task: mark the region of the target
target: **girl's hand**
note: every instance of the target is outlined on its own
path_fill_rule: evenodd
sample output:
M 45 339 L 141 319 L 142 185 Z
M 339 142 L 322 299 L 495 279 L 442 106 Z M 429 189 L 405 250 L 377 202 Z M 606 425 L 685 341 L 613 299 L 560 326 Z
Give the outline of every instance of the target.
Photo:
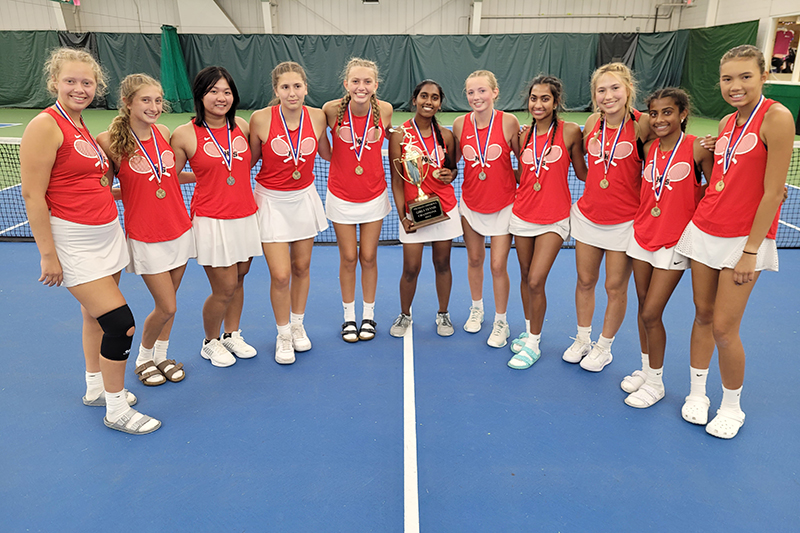
M 42 257 L 41 262 L 41 275 L 38 281 L 45 285 L 50 287 L 55 286 L 60 286 L 63 282 L 63 271 L 60 262 L 56 256 L 51 257 Z
M 404 216 L 401 219 L 401 224 L 404 230 L 407 234 L 413 233 L 416 231 L 416 227 L 414 225 L 413 221 Z
M 530 124 L 522 124 L 518 133 L 519 138 L 523 138 L 530 127 L 531 127 Z
M 716 142 L 718 138 L 709 134 L 704 137 L 699 138 L 699 142 L 702 147 L 712 152 L 714 152 Z
M 733 275 L 733 280 L 736 285 L 741 285 L 752 282 L 754 279 L 756 262 L 757 256 L 753 254 L 743 253 L 740 259 L 736 264 Z
M 455 177 L 452 170 L 448 168 L 440 168 L 437 179 L 445 184 L 450 184 Z

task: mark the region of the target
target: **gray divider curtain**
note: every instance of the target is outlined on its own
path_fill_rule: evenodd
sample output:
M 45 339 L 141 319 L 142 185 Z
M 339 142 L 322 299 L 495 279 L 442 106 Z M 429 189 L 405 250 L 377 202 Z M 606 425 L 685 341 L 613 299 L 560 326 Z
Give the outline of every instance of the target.
M 603 33 L 599 35 L 598 42 L 596 67 L 613 62 L 620 62 L 632 69 L 634 65 L 634 58 L 638 42 L 639 34 L 631 33 Z
M 638 41 L 635 52 L 634 69 L 638 85 L 637 108 L 644 110 L 643 104 L 648 95 L 657 89 L 667 87 L 678 87 L 681 82 L 684 60 L 686 54 L 688 39 L 688 30 L 640 35 Z
M 0 106 L 27 108 L 43 108 L 53 104 L 54 98 L 48 93 L 42 68 L 51 50 L 59 46 L 59 40 L 56 31 L 5 31 L 0 33 L 0 70 L 3 74 L 0 83 Z
M 106 33 L 96 33 L 99 58 L 100 63 L 107 74 L 109 90 L 106 100 L 106 108 L 111 109 L 117 109 L 119 94 L 119 85 L 123 78 L 129 74 L 140 73 L 148 74 L 158 80 L 161 76 L 160 60 L 161 52 L 161 37 L 156 34 Z

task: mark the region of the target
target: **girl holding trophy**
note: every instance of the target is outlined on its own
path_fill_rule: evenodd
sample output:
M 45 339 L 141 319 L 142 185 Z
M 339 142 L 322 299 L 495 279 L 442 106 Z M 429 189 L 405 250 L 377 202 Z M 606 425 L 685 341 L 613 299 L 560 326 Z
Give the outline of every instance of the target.
M 457 174 L 455 137 L 449 129 L 440 127 L 435 117 L 445 99 L 441 85 L 432 80 L 424 80 L 415 87 L 410 104 L 416 109 L 415 116 L 393 132 L 389 145 L 389 156 L 392 163 L 392 190 L 400 220 L 399 238 L 403 245 L 403 274 L 400 281 L 401 312 L 390 329 L 391 336 L 402 337 L 411 323 L 411 307 L 421 266 L 424 243 L 431 241 L 439 307 L 436 319 L 437 333 L 441 336 L 451 336 L 454 332 L 448 309 L 452 280 L 450 257 L 452 239 L 462 235 L 454 189 L 452 183 Z M 422 211 L 414 210 L 418 205 L 431 215 L 421 215 Z

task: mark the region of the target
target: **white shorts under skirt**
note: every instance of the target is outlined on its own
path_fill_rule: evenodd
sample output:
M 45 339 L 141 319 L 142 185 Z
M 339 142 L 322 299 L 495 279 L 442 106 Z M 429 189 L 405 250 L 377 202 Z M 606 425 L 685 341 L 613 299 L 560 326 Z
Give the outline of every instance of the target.
M 728 238 L 713 236 L 706 233 L 690 222 L 684 231 L 676 247 L 680 253 L 713 269 L 721 270 L 726 268 L 733 269 L 741 258 L 748 236 Z M 776 240 L 764 238 L 758 250 L 755 271 L 765 270 L 777 272 L 779 267 Z
M 455 207 L 446 213 L 450 219 L 426 226 L 421 228 L 412 233 L 406 233 L 401 223 L 399 226 L 399 239 L 401 243 L 418 243 L 435 242 L 451 240 L 463 235 L 463 231 L 457 207 Z
M 570 230 L 570 219 L 566 218 L 552 224 L 537 224 L 528 222 L 523 220 L 517 216 L 512 214 L 510 222 L 510 234 L 523 237 L 535 237 L 550 232 L 556 233 L 565 241 L 569 238 Z
M 317 233 L 327 229 L 328 225 L 321 200 L 313 183 L 303 190 L 283 191 L 277 191 L 268 189 L 257 183 L 254 192 L 255 201 L 258 207 L 258 215 L 260 230 L 260 239 L 262 243 L 293 242 L 315 237 Z
M 466 205 L 462 199 L 459 204 L 459 211 L 462 217 L 466 219 L 472 229 L 479 234 L 485 236 L 498 236 L 510 234 L 509 227 L 513 207 L 513 203 L 497 212 L 486 214 L 473 211 Z
M 197 253 L 197 263 L 202 266 L 221 267 L 227 267 L 240 262 L 244 262 L 253 257 L 263 255 L 259 233 L 257 213 L 247 217 L 235 219 L 219 219 L 197 216 L 192 219 Z
M 58 218 L 50 215 L 51 229 L 57 255 L 63 271 L 63 286 L 72 287 L 100 279 L 120 272 L 130 262 L 124 234 L 118 219 L 104 225 L 84 225 Z
M 676 251 L 676 247 L 667 248 L 663 247 L 655 251 L 650 251 L 641 247 L 633 236 L 626 251 L 628 257 L 649 263 L 652 267 L 664 270 L 685 270 L 690 268 L 690 259 Z
M 126 272 L 142 275 L 150 275 L 164 273 L 186 264 L 188 260 L 197 256 L 193 229 L 189 228 L 186 232 L 176 239 L 169 241 L 153 243 L 138 241 L 129 237 L 127 241 L 129 254 L 131 259 L 126 268 Z
M 391 206 L 389 202 L 388 191 L 384 190 L 377 198 L 363 203 L 357 203 L 339 199 L 328 190 L 326 200 L 326 210 L 327 218 L 336 223 L 343 224 L 362 224 L 382 220 L 385 216 L 391 212 Z
M 626 252 L 630 240 L 633 234 L 633 220 L 619 224 L 605 225 L 597 224 L 591 221 L 582 214 L 576 202 L 572 207 L 570 213 L 570 226 L 572 236 L 576 241 L 608 251 Z

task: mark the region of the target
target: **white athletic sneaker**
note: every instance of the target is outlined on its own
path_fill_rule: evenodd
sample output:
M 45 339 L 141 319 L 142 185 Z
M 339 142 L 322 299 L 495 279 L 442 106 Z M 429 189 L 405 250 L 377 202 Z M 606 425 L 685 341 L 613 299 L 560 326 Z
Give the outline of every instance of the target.
M 212 365 L 219 367 L 227 367 L 232 365 L 236 362 L 235 358 L 218 339 L 212 339 L 202 347 L 200 354 L 203 358 L 211 361 Z
M 476 333 L 480 331 L 482 324 L 484 320 L 484 310 L 479 308 L 474 307 L 470 306 L 470 315 L 468 319 L 464 325 L 464 330 L 470 333 Z
M 574 343 L 563 353 L 562 359 L 567 362 L 575 364 L 580 362 L 584 357 L 588 355 L 592 348 L 592 344 L 590 340 L 584 341 L 574 337 Z
M 396 337 L 403 337 L 405 334 L 412 321 L 411 317 L 402 313 L 395 319 L 392 325 L 389 332 L 391 336 Z
M 492 332 L 486 343 L 491 347 L 500 348 L 505 346 L 510 335 L 510 329 L 508 323 L 502 320 L 494 321 Z
M 299 323 L 291 324 L 291 334 L 292 344 L 295 352 L 304 352 L 310 350 L 312 346 L 311 342 L 307 335 L 303 324 Z
M 437 333 L 439 336 L 446 337 L 454 335 L 454 329 L 449 312 L 443 313 L 437 313 L 436 320 L 435 320 L 437 327 Z
M 238 330 L 229 334 L 227 333 L 223 334 L 221 341 L 222 345 L 230 352 L 240 358 L 253 358 L 257 353 L 256 349 L 246 343 L 241 335 L 241 330 Z
M 610 350 L 601 349 L 595 342 L 588 356 L 587 356 L 580 361 L 580 366 L 585 370 L 593 372 L 600 372 L 606 366 L 612 362 L 613 358 Z
M 291 364 L 295 362 L 295 351 L 293 347 L 293 339 L 291 335 L 281 335 L 279 334 L 276 339 L 275 358 L 276 362 L 280 364 Z

